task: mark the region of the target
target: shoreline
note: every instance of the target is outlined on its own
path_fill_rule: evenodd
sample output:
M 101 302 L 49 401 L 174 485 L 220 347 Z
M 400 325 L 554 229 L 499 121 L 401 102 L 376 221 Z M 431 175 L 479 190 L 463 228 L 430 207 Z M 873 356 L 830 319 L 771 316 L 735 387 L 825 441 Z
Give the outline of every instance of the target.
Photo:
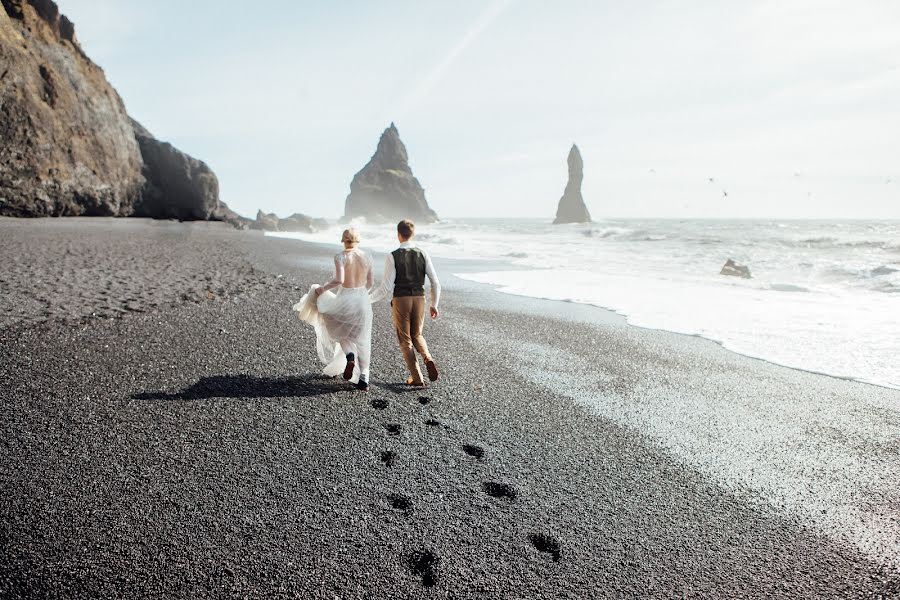
M 0 391 L 0 429 L 9 460 L 0 469 L 4 507 L 0 513 L 0 591 L 11 597 L 207 596 L 482 597 L 688 596 L 861 597 L 900 591 L 900 570 L 889 550 L 899 539 L 894 528 L 872 537 L 856 516 L 896 520 L 896 445 L 888 437 L 898 416 L 896 393 L 750 360 L 702 339 L 633 327 L 612 313 L 594 324 L 583 321 L 602 312 L 586 305 L 559 305 L 558 313 L 542 300 L 507 295 L 449 277 L 441 319 L 425 327 L 443 377 L 423 393 L 395 384 L 405 378 L 385 303 L 376 304 L 372 392 L 361 394 L 320 376 L 311 334 L 289 311 L 307 285 L 329 275 L 331 251 L 207 225 L 80 222 L 9 226 L 0 221 L 0 249 L 15 259 L 0 272 L 5 315 L 16 306 L 79 316 L 99 302 L 113 318 L 22 320 L 0 328 L 1 376 L 11 384 Z M 788 490 L 810 483 L 809 497 L 776 487 L 781 473 Z M 743 460 L 767 477 L 744 481 Z M 829 514 L 817 517 L 814 509 L 823 503 Z M 866 485 L 848 497 L 850 483 Z M 44 292 L 47 304 L 29 303 Z
M 850 376 L 844 376 L 822 371 L 781 363 L 761 356 L 731 348 L 726 342 L 696 333 L 686 333 L 660 327 L 645 326 L 631 322 L 628 314 L 603 305 L 569 299 L 565 300 L 535 296 L 502 290 L 503 284 L 496 284 L 471 280 L 466 280 L 473 283 L 490 287 L 498 293 L 556 303 L 573 304 L 591 307 L 621 317 L 629 326 L 650 331 L 657 331 L 694 338 L 701 339 L 719 346 L 725 350 L 739 356 L 763 362 L 770 365 L 794 370 L 799 372 L 823 376 L 843 381 L 863 384 L 890 390 L 900 391 L 900 385 L 896 386 L 886 383 L 870 381 Z

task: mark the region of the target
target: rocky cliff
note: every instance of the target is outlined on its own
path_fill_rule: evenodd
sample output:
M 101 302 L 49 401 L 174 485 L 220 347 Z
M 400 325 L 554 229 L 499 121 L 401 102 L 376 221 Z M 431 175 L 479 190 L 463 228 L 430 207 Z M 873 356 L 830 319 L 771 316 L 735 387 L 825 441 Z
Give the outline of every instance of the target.
M 51 0 L 0 0 L 0 113 L 0 216 L 63 216 L 70 215 L 141 216 L 158 218 L 234 220 L 240 218 L 219 202 L 217 178 L 205 164 L 160 141 L 129 118 L 121 98 L 105 78 L 103 71 L 84 54 L 76 38 L 74 26 Z
M 567 158 L 568 166 L 568 181 L 563 194 L 559 202 L 554 224 L 575 223 L 583 223 L 590 222 L 591 218 L 582 196 L 581 189 L 583 178 L 583 160 L 577 147 L 574 143 Z
M 140 199 L 134 206 L 133 216 L 190 220 L 204 220 L 220 218 L 219 186 L 217 178 L 205 163 L 178 150 L 168 143 L 159 141 L 137 122 L 132 120 L 134 135 L 138 142 L 143 163 L 142 172 L 145 180 Z
M 427 204 L 422 186 L 413 175 L 409 165 L 407 151 L 394 124 L 392 123 L 381 136 L 375 153 L 366 165 L 354 177 L 351 183 L 351 192 L 346 198 L 344 219 L 363 217 L 372 221 L 395 221 L 406 218 L 419 222 L 437 222 L 437 215 Z

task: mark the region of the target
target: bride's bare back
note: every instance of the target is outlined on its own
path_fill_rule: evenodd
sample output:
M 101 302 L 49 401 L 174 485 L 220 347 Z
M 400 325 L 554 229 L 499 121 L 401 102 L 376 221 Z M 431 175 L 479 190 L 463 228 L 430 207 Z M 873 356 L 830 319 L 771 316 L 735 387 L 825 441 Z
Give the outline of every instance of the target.
M 325 290 L 340 286 L 347 288 L 374 287 L 374 276 L 371 257 L 357 247 L 344 251 L 335 256 L 335 276 L 333 280 L 325 285 Z

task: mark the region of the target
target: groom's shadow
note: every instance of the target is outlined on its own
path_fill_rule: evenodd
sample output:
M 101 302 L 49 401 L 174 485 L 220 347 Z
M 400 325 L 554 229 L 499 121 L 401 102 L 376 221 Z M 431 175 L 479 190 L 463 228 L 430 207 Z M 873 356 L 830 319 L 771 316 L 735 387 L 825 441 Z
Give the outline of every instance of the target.
M 265 398 L 306 397 L 329 394 L 347 390 L 334 379 L 321 375 L 288 376 L 282 377 L 260 377 L 241 374 L 236 375 L 219 375 L 201 378 L 195 383 L 177 392 L 144 392 L 131 395 L 132 400 L 198 400 L 218 398 Z
M 415 387 L 402 383 L 384 382 L 374 381 L 371 385 L 396 394 L 413 393 L 425 394 L 427 390 L 421 387 Z

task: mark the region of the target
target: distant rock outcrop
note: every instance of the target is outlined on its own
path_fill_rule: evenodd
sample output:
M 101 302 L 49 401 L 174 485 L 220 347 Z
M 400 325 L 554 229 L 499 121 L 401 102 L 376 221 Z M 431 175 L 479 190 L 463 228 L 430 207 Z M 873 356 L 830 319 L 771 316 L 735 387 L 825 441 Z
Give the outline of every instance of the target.
M 394 124 L 392 123 L 381 136 L 375 153 L 366 165 L 354 177 L 351 183 L 351 191 L 345 202 L 345 221 L 360 216 L 372 221 L 395 221 L 405 218 L 427 223 L 437 221 L 437 215 L 427 204 L 422 186 L 413 175 L 409 165 L 407 151 Z
M 296 213 L 286 218 L 280 218 L 274 213 L 265 213 L 259 209 L 255 221 L 249 221 L 249 229 L 268 231 L 297 232 L 309 233 L 328 227 L 328 223 L 325 219 L 313 218 L 300 213 Z
M 583 178 L 583 161 L 577 147 L 574 143 L 568 155 L 568 181 L 563 194 L 559 202 L 554 224 L 577 223 L 586 223 L 591 222 L 591 218 L 582 196 L 581 189 Z
M 255 223 L 251 224 L 251 229 L 256 229 L 266 231 L 278 231 L 278 223 L 279 219 L 275 213 L 265 213 L 261 210 L 258 210 L 256 217 Z
M 751 273 L 749 267 L 737 264 L 734 260 L 728 259 L 721 269 L 720 273 L 721 275 L 734 276 L 749 279 L 751 278 Z
M 103 71 L 84 54 L 76 39 L 74 27 L 52 0 L 0 0 L 0 108 L 0 215 L 24 217 L 81 215 L 128 216 L 183 219 L 222 219 L 241 227 L 245 220 L 219 202 L 217 177 L 205 164 L 156 139 L 128 116 L 121 98 L 105 78 Z
M 296 213 L 288 217 L 284 218 L 278 220 L 278 230 L 285 232 L 312 232 L 329 227 L 328 224 L 324 219 L 310 217 L 300 213 Z

